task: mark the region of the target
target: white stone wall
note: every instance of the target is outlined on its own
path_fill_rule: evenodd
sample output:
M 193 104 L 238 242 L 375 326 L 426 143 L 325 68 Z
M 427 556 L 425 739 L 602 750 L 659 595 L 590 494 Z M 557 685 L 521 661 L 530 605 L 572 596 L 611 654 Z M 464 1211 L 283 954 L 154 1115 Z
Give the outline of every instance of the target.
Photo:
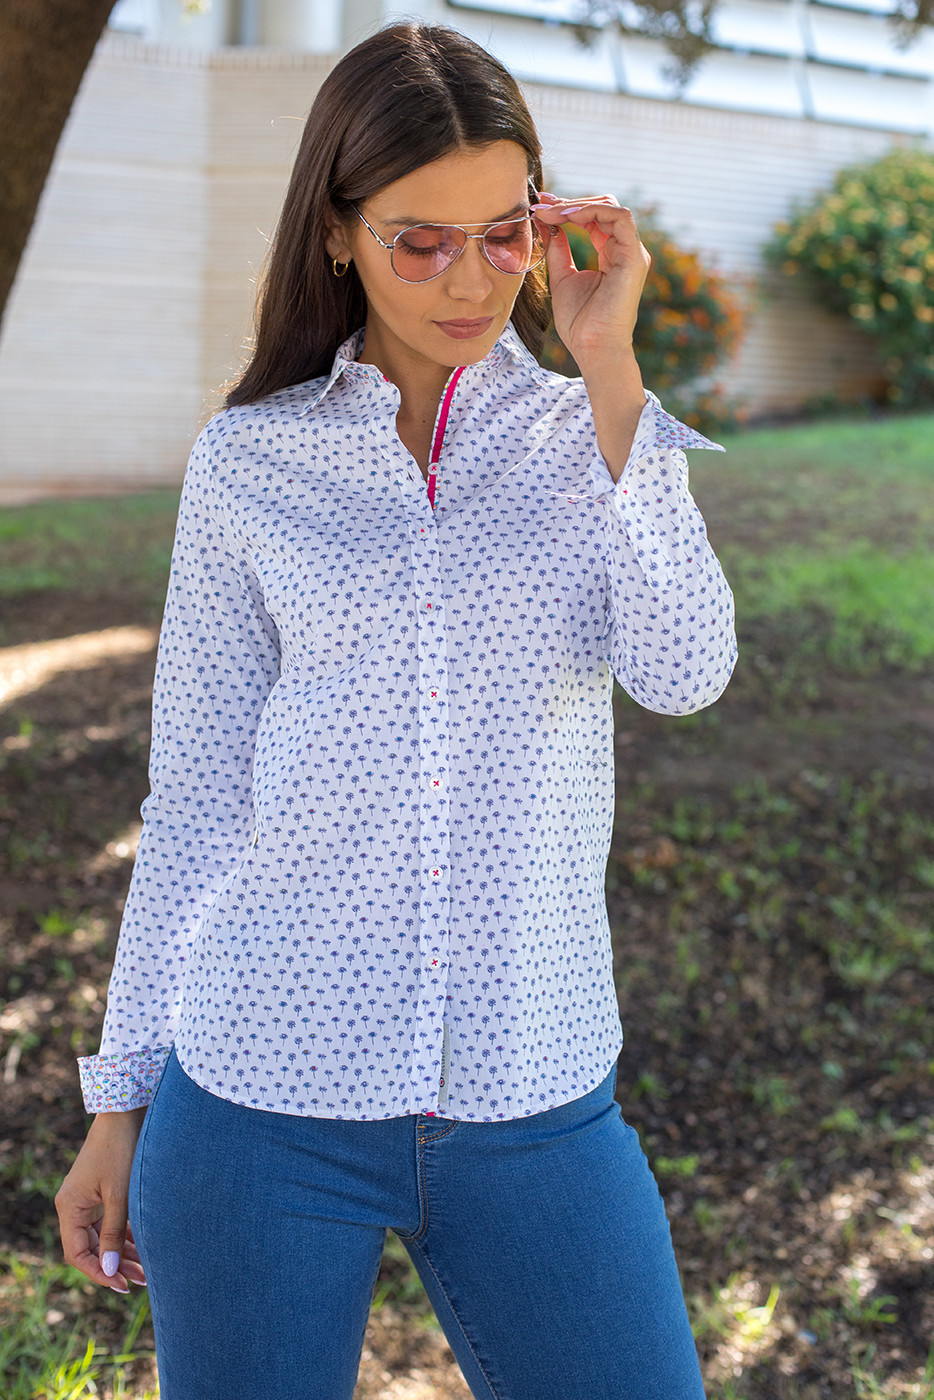
M 236 369 L 248 327 L 254 276 L 262 263 L 308 108 L 330 62 L 316 56 L 256 50 L 167 49 L 109 36 L 100 45 L 68 122 L 6 314 L 0 348 L 0 501 L 59 492 L 134 489 L 180 480 L 191 444 L 221 384 Z
M 813 307 L 790 281 L 764 275 L 759 250 L 776 222 L 788 213 L 790 203 L 827 185 L 841 166 L 883 153 L 900 137 L 850 126 L 740 113 L 613 94 L 536 86 L 527 88 L 546 154 L 546 175 L 560 193 L 609 191 L 633 206 L 655 206 L 659 220 L 686 247 L 699 248 L 734 286 L 747 310 L 748 331 L 738 354 L 715 377 L 753 414 L 787 410 L 824 393 L 853 394 L 879 386 L 879 372 L 871 344 L 856 328 Z
M 248 326 L 252 277 L 260 268 L 307 110 L 333 57 L 263 49 L 166 48 L 111 35 L 100 45 L 68 124 L 7 313 L 0 349 L 0 501 L 50 493 L 139 488 L 179 480 L 194 437 L 221 383 L 235 369 Z M 753 413 L 785 408 L 824 392 L 848 393 L 869 386 L 876 376 L 871 353 L 859 333 L 824 316 L 785 287 L 770 301 L 756 289 L 758 247 L 792 200 L 826 183 L 841 164 L 879 154 L 898 138 L 881 130 L 737 112 L 543 83 L 527 83 L 529 100 L 540 123 L 549 179 L 560 192 L 610 190 L 636 203 L 655 203 L 662 221 L 687 244 L 704 250 L 743 289 L 753 312 L 748 340 L 723 378 Z

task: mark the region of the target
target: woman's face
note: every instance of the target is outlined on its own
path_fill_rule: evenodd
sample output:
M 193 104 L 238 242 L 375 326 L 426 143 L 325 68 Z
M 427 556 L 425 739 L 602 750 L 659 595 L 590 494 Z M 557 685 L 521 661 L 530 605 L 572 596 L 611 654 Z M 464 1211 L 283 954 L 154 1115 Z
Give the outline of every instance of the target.
M 342 262 L 352 259 L 367 297 L 366 341 L 362 359 L 378 366 L 390 379 L 427 374 L 433 384 L 441 371 L 484 359 L 505 327 L 524 278 L 497 270 L 483 255 L 478 241 L 470 238 L 455 262 L 431 281 L 411 284 L 395 276 L 388 251 L 379 244 L 361 220 L 354 216 L 353 223 L 331 227 L 326 245 L 328 254 Z M 471 233 L 483 232 L 482 226 L 526 212 L 530 199 L 526 153 L 519 144 L 507 140 L 453 152 L 389 184 L 357 207 L 381 239 L 389 244 L 402 228 L 419 223 L 458 224 Z

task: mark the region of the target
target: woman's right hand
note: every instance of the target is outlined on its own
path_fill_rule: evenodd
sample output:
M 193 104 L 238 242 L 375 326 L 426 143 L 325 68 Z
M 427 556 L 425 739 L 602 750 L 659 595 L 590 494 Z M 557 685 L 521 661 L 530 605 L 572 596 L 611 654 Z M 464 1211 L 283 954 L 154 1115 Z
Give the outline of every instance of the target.
M 65 1261 L 96 1283 L 120 1292 L 128 1292 L 127 1282 L 144 1285 L 146 1281 L 127 1218 L 128 1188 L 135 1150 L 146 1107 L 131 1110 L 97 1114 L 76 1160 L 55 1197 Z

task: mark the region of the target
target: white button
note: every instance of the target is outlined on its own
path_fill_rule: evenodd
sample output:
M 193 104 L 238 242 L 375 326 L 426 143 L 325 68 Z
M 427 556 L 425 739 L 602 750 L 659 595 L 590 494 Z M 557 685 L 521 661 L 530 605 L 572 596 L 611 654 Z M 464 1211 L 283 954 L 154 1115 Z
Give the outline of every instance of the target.
M 436 688 L 430 688 L 428 692 L 428 699 L 432 701 L 440 699 L 440 690 Z
M 442 778 L 439 776 L 432 776 L 429 781 L 429 785 L 432 790 L 440 790 L 442 787 Z
M 443 868 L 439 867 L 432 867 L 429 871 L 429 875 L 430 879 L 436 882 L 441 880 L 443 877 Z

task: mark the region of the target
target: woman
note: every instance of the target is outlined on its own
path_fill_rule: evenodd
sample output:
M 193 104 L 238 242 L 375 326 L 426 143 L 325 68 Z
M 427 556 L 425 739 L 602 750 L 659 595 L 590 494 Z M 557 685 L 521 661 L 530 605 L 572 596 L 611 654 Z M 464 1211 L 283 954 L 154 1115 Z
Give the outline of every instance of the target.
M 697 711 L 722 693 L 735 658 L 731 596 L 687 488 L 682 445 L 712 446 L 665 414 L 642 386 L 631 339 L 648 262 L 630 213 L 605 194 L 571 201 L 543 192 L 538 137 L 515 82 L 494 59 L 455 31 L 406 23 L 385 29 L 346 55 L 325 82 L 310 113 L 265 277 L 252 362 L 196 443 L 185 480 L 156 674 L 150 796 L 111 981 L 101 1051 L 80 1061 L 86 1107 L 97 1116 L 57 1199 L 66 1259 L 103 1286 L 150 1282 L 162 1400 L 350 1400 L 386 1228 L 403 1238 L 474 1395 L 489 1400 L 689 1400 L 704 1395 L 662 1205 L 645 1160 L 613 1097 L 620 1033 L 603 884 L 613 814 L 612 676 L 646 707 L 671 714 Z M 539 369 L 547 266 L 557 330 L 583 374 L 568 380 Z M 572 217 L 594 240 L 600 269 L 576 271 L 563 226 Z

